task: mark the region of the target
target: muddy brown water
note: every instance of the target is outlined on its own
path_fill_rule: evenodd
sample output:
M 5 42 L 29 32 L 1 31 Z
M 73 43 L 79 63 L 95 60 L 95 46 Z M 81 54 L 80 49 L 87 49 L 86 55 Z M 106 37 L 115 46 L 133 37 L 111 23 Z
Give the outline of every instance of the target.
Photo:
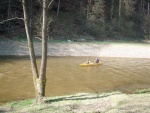
M 98 66 L 90 67 L 80 67 L 79 64 L 86 61 L 87 57 L 48 57 L 47 70 L 46 96 L 56 96 L 72 94 L 90 92 L 88 93 L 108 92 L 117 90 L 129 93 L 138 89 L 146 88 L 150 88 L 150 59 L 145 59 L 123 58 L 100 58 L 103 64 Z M 31 70 L 30 67 L 30 61 L 28 57 L 19 58 L 21 57 L 14 58 L 8 57 L 0 57 L 0 103 L 8 102 L 8 101 L 25 99 L 30 98 L 34 98 L 34 90 Z M 96 58 L 93 57 L 88 57 L 92 61 Z M 38 65 L 40 64 L 40 60 L 38 57 Z

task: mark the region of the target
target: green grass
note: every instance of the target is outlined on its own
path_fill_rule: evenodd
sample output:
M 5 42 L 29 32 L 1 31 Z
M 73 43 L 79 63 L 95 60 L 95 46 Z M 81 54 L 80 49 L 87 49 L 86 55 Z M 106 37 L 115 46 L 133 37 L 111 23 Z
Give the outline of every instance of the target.
M 29 108 L 34 104 L 35 100 L 36 99 L 26 99 L 28 100 L 14 101 L 10 102 L 5 105 L 6 107 L 10 108 L 10 113 L 12 108 L 14 110 L 15 108 L 15 112 L 16 112 L 22 109 L 26 109 Z
M 140 93 L 132 95 L 133 94 L 130 95 L 124 94 L 120 92 L 100 93 L 99 95 L 95 94 L 84 93 L 73 95 L 62 96 L 54 97 L 49 97 L 45 98 L 45 103 L 41 104 L 35 104 L 35 99 L 30 99 L 19 101 L 10 102 L 0 107 L 0 112 L 17 113 L 23 112 L 36 113 L 76 113 L 81 110 L 81 111 L 85 112 L 92 111 L 88 113 L 96 112 L 95 113 L 99 111 L 97 108 L 99 108 L 99 104 L 102 104 L 102 106 L 105 110 L 106 113 L 110 111 L 118 110 L 117 111 L 117 113 L 122 112 L 122 108 L 126 109 L 126 110 L 130 111 L 130 108 L 127 106 L 135 106 L 135 109 L 139 109 L 139 111 L 139 112 L 143 112 L 140 110 L 146 109 L 150 106 L 147 106 L 148 102 L 141 107 L 144 107 L 140 109 L 139 108 L 138 104 L 140 104 L 146 100 L 150 99 L 149 98 L 150 89 L 143 89 L 145 90 L 140 90 Z M 148 94 L 144 95 L 143 94 L 147 93 L 148 91 Z M 108 106 L 111 105 L 110 107 Z
M 140 90 L 136 90 L 135 93 L 136 94 L 150 94 L 150 89 L 144 89 Z

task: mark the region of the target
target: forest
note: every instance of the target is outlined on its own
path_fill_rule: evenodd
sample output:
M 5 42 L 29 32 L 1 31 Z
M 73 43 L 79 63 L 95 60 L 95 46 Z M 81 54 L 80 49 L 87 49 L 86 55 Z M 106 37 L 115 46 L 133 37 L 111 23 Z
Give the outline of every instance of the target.
M 48 31 L 47 35 L 49 39 L 56 39 L 61 40 L 83 38 L 90 40 L 150 40 L 150 0 L 50 0 L 52 3 L 48 10 Z M 8 38 L 15 38 L 17 37 L 22 38 L 26 38 L 26 35 L 24 27 L 24 23 L 22 19 L 23 17 L 23 11 L 22 7 L 21 0 L 0 0 L 0 36 Z M 41 37 L 42 7 L 42 0 L 31 1 L 33 0 L 28 0 L 28 14 L 30 21 L 30 29 L 33 37 L 37 36 Z

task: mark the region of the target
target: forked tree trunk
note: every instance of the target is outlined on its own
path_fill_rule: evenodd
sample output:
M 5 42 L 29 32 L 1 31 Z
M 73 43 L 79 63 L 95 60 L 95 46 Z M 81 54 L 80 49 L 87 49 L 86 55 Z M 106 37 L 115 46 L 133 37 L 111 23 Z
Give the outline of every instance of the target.
M 41 62 L 40 75 L 38 74 L 38 70 L 36 60 L 34 49 L 33 42 L 31 36 L 31 34 L 29 28 L 29 19 L 27 9 L 27 0 L 22 0 L 23 9 L 24 15 L 24 19 L 25 27 L 28 43 L 29 50 L 30 54 L 31 65 L 33 76 L 33 80 L 35 88 L 35 91 L 37 103 L 41 103 L 42 99 L 45 95 L 46 76 L 46 71 L 47 55 L 47 35 L 46 37 L 47 31 L 47 0 L 43 0 L 43 15 L 42 32 L 42 58 Z

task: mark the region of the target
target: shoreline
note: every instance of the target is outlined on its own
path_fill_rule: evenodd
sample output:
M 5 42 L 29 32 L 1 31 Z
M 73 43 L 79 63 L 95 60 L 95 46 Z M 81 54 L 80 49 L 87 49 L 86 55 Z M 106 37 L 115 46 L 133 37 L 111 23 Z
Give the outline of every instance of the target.
M 149 44 L 137 43 L 139 44 L 131 43 L 116 43 L 110 42 L 106 43 L 82 42 L 61 42 L 63 43 L 57 42 L 49 42 L 48 45 L 48 56 L 85 56 L 104 57 L 113 57 L 132 58 L 150 58 L 150 46 Z M 9 40 L 7 41 L 1 41 L 0 44 L 0 55 L 3 56 L 29 56 L 28 45 L 27 47 L 27 42 L 21 42 Z M 36 56 L 41 56 L 41 42 L 34 42 L 34 44 L 35 52 Z

